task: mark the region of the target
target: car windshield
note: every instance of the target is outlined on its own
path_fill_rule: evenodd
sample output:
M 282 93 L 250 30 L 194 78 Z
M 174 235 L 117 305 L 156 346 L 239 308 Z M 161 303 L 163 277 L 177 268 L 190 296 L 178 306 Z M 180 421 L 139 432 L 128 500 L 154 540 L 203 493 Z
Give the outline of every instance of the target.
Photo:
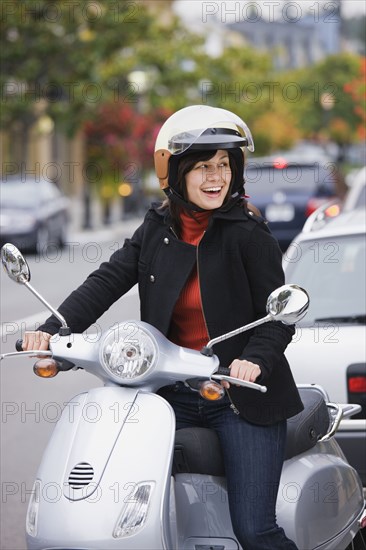
M 272 165 L 256 165 L 255 160 L 252 160 L 245 170 L 245 188 L 251 197 L 271 194 L 277 190 L 286 190 L 306 192 L 313 192 L 317 188 L 332 188 L 334 184 L 334 177 L 331 171 L 316 163 L 312 165 L 289 164 L 281 168 L 276 168 Z
M 340 324 L 350 322 L 365 322 L 366 305 L 365 278 L 366 259 L 365 255 L 366 241 L 364 235 L 349 235 L 349 236 L 321 239 L 312 242 L 292 243 L 284 258 L 287 283 L 293 282 L 306 289 L 310 297 L 310 306 L 307 314 L 299 324 L 305 326 L 323 320 Z
M 39 201 L 39 190 L 34 183 L 27 181 L 11 181 L 7 182 L 2 182 L 0 188 L 0 203 L 2 208 L 35 208 Z

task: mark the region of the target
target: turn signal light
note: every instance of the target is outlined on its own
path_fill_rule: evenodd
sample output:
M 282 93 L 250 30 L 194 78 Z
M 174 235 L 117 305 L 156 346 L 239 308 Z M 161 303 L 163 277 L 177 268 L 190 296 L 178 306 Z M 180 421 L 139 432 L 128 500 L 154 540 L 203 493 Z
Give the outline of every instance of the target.
M 199 391 L 200 395 L 207 400 L 214 401 L 221 399 L 225 394 L 225 391 L 223 387 L 219 384 L 215 382 L 211 381 L 205 381 L 202 385 Z
M 48 358 L 44 358 L 39 360 L 34 364 L 33 369 L 34 372 L 37 376 L 45 378 L 49 378 L 53 377 L 57 375 L 59 371 L 59 367 L 57 363 L 54 359 Z
M 326 216 L 327 217 L 335 217 L 339 215 L 340 211 L 340 205 L 338 204 L 333 204 L 326 208 L 324 212 L 324 213 Z

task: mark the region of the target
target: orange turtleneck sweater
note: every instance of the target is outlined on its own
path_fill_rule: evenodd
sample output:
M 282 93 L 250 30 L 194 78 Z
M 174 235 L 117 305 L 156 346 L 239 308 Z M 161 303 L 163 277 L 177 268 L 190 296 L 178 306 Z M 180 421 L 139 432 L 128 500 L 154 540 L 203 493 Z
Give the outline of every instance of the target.
M 179 345 L 192 349 L 200 350 L 205 345 L 209 339 L 205 322 L 203 315 L 198 276 L 196 264 L 180 295 L 173 312 L 169 335 L 170 340 Z M 204 212 L 194 213 L 195 219 L 183 212 L 181 215 L 182 227 L 182 240 L 197 247 L 208 225 L 211 212 Z

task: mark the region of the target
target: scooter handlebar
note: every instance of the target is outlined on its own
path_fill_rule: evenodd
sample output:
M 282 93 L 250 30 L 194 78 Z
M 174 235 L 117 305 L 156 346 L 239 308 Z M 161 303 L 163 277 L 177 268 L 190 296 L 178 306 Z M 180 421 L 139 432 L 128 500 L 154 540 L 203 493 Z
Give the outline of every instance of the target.
M 15 347 L 16 351 L 20 352 L 23 351 L 22 344 L 23 346 L 23 341 L 22 339 L 18 339 L 16 342 Z
M 230 369 L 226 367 L 219 367 L 215 373 L 211 377 L 212 379 L 221 381 L 224 380 L 232 384 L 238 385 L 244 387 L 257 390 L 263 393 L 267 392 L 267 387 L 256 383 L 243 380 L 230 376 Z
M 216 374 L 228 376 L 230 375 L 230 369 L 228 367 L 224 367 L 220 366 L 215 373 Z

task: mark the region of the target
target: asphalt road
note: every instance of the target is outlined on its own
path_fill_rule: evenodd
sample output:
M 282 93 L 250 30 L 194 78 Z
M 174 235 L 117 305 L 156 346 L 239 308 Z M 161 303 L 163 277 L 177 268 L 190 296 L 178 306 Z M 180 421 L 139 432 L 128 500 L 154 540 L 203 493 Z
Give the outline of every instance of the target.
M 75 395 L 99 384 L 99 380 L 82 371 L 61 373 L 53 379 L 44 380 L 35 376 L 32 369 L 33 359 L 13 356 L 1 362 L 0 378 L 1 406 L 1 505 L 0 550 L 25 550 L 25 518 L 29 497 L 44 448 L 65 404 Z M 112 230 L 95 233 L 74 235 L 70 240 L 71 244 L 61 252 L 50 250 L 48 255 L 27 257 L 32 276 L 31 283 L 56 309 L 67 294 L 82 282 L 88 274 L 111 255 L 139 223 L 133 220 L 122 228 L 117 226 Z M 2 272 L 0 276 L 1 322 L 1 353 L 13 352 L 15 342 L 26 329 L 32 330 L 48 316 L 46 308 L 24 287 L 13 282 Z M 120 320 L 139 318 L 139 309 L 137 292 L 135 287 L 99 320 L 100 329 L 105 330 Z

